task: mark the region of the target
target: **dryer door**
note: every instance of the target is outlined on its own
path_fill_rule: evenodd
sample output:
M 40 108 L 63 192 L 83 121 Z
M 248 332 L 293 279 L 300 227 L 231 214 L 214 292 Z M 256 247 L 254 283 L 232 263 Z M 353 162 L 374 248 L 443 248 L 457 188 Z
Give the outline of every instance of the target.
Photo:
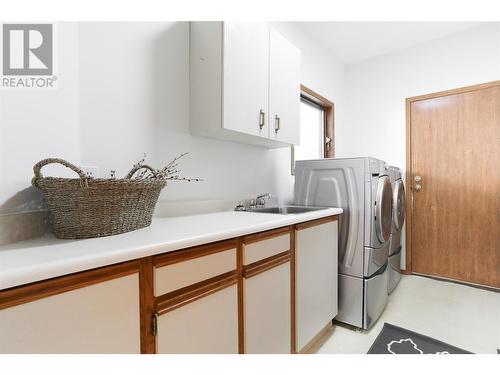
M 405 197 L 404 186 L 402 180 L 398 179 L 395 183 L 393 195 L 393 220 L 396 231 L 400 231 L 404 222 L 405 214 Z
M 375 206 L 375 227 L 377 236 L 380 242 L 383 243 L 390 239 L 392 220 L 392 209 L 393 205 L 392 188 L 389 176 L 381 176 L 378 182 Z

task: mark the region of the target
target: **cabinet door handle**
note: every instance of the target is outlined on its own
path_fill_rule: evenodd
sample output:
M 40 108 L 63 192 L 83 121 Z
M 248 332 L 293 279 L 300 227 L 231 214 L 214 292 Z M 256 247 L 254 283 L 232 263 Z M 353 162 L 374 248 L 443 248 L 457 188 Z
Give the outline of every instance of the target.
M 259 115 L 259 125 L 260 129 L 264 129 L 263 128 L 265 124 L 265 113 L 261 108 Z
M 275 133 L 277 133 L 280 129 L 280 118 L 277 114 L 275 117 Z

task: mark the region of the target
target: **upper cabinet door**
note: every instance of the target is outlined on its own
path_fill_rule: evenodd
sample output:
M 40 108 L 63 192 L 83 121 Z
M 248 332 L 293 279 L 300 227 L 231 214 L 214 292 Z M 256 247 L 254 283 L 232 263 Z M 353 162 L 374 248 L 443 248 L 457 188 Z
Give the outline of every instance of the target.
M 278 33 L 271 28 L 270 33 L 270 99 L 269 138 L 283 142 L 293 144 L 299 144 L 300 132 L 299 133 L 300 110 L 300 50 Z
M 225 22 L 223 29 L 223 69 L 224 73 L 223 82 L 223 128 L 257 136 L 268 138 L 268 132 L 269 74 L 269 25 L 265 23 L 239 23 Z

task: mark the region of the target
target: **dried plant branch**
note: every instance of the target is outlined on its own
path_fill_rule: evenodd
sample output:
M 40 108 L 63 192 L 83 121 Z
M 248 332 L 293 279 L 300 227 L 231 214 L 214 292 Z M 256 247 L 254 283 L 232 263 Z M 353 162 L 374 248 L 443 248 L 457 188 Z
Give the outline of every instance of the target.
M 191 182 L 196 181 L 203 181 L 199 178 L 192 178 L 180 177 L 181 170 L 179 168 L 179 160 L 189 154 L 188 152 L 183 153 L 176 157 L 164 167 L 153 172 L 145 168 L 139 171 L 133 179 L 140 180 L 149 180 L 153 179 L 162 180 L 167 180 L 171 181 L 174 180 Z M 143 157 L 138 163 L 134 164 L 134 168 L 139 168 L 144 166 L 145 160 L 147 156 L 145 153 Z

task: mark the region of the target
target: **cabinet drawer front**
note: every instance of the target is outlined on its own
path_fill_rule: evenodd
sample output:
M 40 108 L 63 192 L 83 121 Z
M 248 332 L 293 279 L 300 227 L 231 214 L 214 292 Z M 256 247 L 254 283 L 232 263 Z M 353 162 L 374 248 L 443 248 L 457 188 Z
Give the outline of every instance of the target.
M 229 287 L 167 313 L 159 316 L 158 321 L 158 354 L 174 354 L 189 353 L 196 354 L 219 353 L 238 353 L 238 326 L 237 285 Z
M 213 254 L 187 260 L 157 268 L 155 270 L 155 295 L 159 296 L 176 290 L 236 269 L 236 248 L 234 248 Z
M 290 249 L 290 232 L 279 235 L 244 245 L 243 262 L 244 266 L 255 262 L 278 254 L 286 251 Z

